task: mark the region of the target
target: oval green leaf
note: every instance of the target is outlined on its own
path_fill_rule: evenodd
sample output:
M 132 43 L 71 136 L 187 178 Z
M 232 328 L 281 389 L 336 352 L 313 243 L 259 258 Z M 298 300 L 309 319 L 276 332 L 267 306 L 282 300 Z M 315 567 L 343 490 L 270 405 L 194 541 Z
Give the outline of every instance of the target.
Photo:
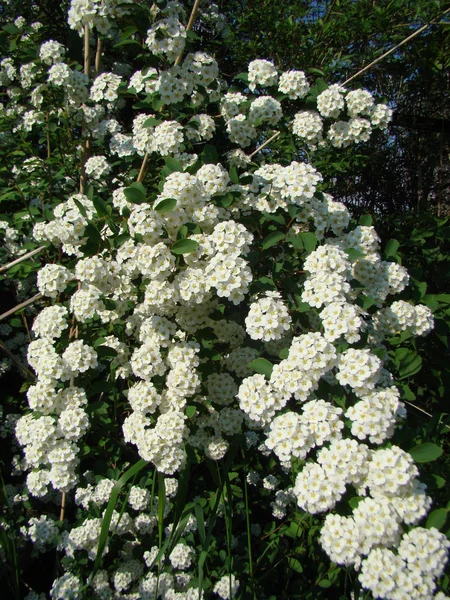
M 426 524 L 426 528 L 429 529 L 433 527 L 439 530 L 445 525 L 447 518 L 448 514 L 448 510 L 444 508 L 438 508 L 430 513 L 427 519 Z
M 262 243 L 262 247 L 264 250 L 269 248 L 275 245 L 283 239 L 284 239 L 285 235 L 281 232 L 276 231 L 271 233 L 264 239 Z
M 174 243 L 171 248 L 172 253 L 177 254 L 187 254 L 192 252 L 196 250 L 199 245 L 197 241 L 189 239 L 181 239 Z
M 425 442 L 427 443 L 420 444 L 412 448 L 409 452 L 413 458 L 415 462 L 422 463 L 431 462 L 435 460 L 441 456 L 443 452 L 442 448 L 431 442 Z
M 177 200 L 173 198 L 166 198 L 158 202 L 158 204 L 154 206 L 154 210 L 162 214 L 165 213 L 172 211 L 175 207 L 177 203 Z
M 249 363 L 248 367 L 257 373 L 262 374 L 269 378 L 270 378 L 273 368 L 273 364 L 266 359 L 262 358 L 258 358 L 253 360 Z

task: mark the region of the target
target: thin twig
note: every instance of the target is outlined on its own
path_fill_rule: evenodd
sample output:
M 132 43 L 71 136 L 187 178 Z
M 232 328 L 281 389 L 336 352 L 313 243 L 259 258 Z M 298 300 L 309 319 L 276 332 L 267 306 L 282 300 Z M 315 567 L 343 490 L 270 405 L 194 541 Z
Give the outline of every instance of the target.
M 186 28 L 186 32 L 187 31 L 191 30 L 195 21 L 198 8 L 200 1 L 201 0 L 195 0 Z M 184 48 L 177 57 L 175 61 L 175 66 L 179 65 L 182 59 L 184 51 Z
M 278 131 L 262 144 L 253 152 L 248 156 L 251 158 L 256 154 L 262 149 L 267 146 L 270 142 L 277 138 L 280 134 L 280 131 Z
M 0 321 L 8 317 L 17 312 L 23 308 L 35 302 L 43 297 L 41 293 L 37 294 L 31 298 L 15 306 L 15 307 L 0 315 Z
M 402 400 L 402 401 L 412 407 L 426 415 L 430 418 L 431 418 L 433 417 L 434 416 L 423 409 L 416 405 L 406 400 Z M 450 431 L 450 426 L 449 426 L 444 423 L 442 425 L 448 430 Z M 441 419 L 440 419 L 438 424 L 441 424 Z
M 146 171 L 147 164 L 149 156 L 149 152 L 146 152 L 142 162 L 137 180 L 137 182 L 138 182 L 142 183 L 144 179 Z
M 195 21 L 196 16 L 200 0 L 195 0 L 188 22 L 186 27 L 186 31 L 191 30 Z M 138 182 L 142 183 L 145 177 L 148 160 L 149 154 L 147 151 L 144 156 L 143 161 L 140 168 L 139 173 L 137 180 Z M 175 66 L 179 65 L 182 59 L 184 51 L 184 48 L 177 57 L 174 64 Z
M 0 340 L 0 348 L 8 357 L 19 369 L 27 377 L 35 377 L 33 373 L 28 369 L 16 355 L 12 353 L 6 345 Z
M 368 65 L 346 80 L 342 85 L 344 86 L 351 81 L 366 71 L 392 53 L 396 50 L 419 34 L 424 31 L 431 25 L 440 19 L 446 14 L 450 12 L 450 7 L 440 15 L 429 22 L 410 35 L 398 44 L 389 50 L 373 61 Z
M 17 259 L 16 259 L 9 263 L 0 267 L 0 273 L 7 270 L 29 258 L 37 254 L 47 247 L 43 246 L 42 246 L 38 248 L 31 251 Z

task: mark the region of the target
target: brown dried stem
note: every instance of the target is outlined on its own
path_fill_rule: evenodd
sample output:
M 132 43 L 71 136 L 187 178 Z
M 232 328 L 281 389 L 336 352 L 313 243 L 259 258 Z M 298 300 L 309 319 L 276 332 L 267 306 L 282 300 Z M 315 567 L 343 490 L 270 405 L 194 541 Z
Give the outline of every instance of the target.
M 13 308 L 0 315 L 0 321 L 8 317 L 17 312 L 23 308 L 35 302 L 43 297 L 41 293 L 37 294 L 31 298 L 17 305 Z
M 18 258 L 7 264 L 0 267 L 0 273 L 7 270 L 29 258 L 30 258 L 45 249 L 45 246 L 40 246 L 42 247 L 37 248 Z

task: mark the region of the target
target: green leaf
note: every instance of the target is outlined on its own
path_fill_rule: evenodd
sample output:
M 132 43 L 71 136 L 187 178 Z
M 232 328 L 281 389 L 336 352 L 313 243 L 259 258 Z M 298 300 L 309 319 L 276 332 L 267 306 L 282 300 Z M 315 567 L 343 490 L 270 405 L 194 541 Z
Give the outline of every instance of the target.
M 248 83 L 248 73 L 244 72 L 240 73 L 236 76 L 233 78 L 236 80 L 240 80 L 246 83 Z
M 363 252 L 354 248 L 346 248 L 345 251 L 351 261 L 354 261 L 364 256 Z
M 204 148 L 202 153 L 200 157 L 203 164 L 216 164 L 219 162 L 219 158 L 217 150 L 214 145 L 208 144 L 204 146 Z
M 262 245 L 262 247 L 264 250 L 269 248 L 275 245 L 279 242 L 285 237 L 284 233 L 276 231 L 275 231 L 271 233 L 263 240 Z
M 430 462 L 434 461 L 442 455 L 443 451 L 440 447 L 435 444 L 430 442 L 425 442 L 427 443 L 420 444 L 414 447 L 408 451 L 411 455 L 415 462 L 422 463 Z
M 196 517 L 199 536 L 202 544 L 204 546 L 206 542 L 206 538 L 205 523 L 203 510 L 200 504 L 196 503 L 194 507 L 195 517 Z
M 92 201 L 97 213 L 99 217 L 104 217 L 109 215 L 108 206 L 104 200 L 98 197 L 94 197 Z
M 270 378 L 273 368 L 273 364 L 265 358 L 258 358 L 251 361 L 248 365 L 249 368 L 258 373 L 264 375 L 268 378 Z
M 152 102 L 152 107 L 155 112 L 159 111 L 164 105 L 164 101 L 160 98 L 154 98 Z
M 124 189 L 124 194 L 128 201 L 132 203 L 139 204 L 143 204 L 146 200 L 146 192 L 133 185 Z
M 422 364 L 422 360 L 420 356 L 413 350 L 404 347 L 400 347 L 395 350 L 395 359 L 400 379 L 406 378 L 411 376 L 417 373 L 421 368 Z
M 162 120 L 154 117 L 151 117 L 145 120 L 142 126 L 147 128 L 148 127 L 154 127 L 162 123 Z
M 302 573 L 303 571 L 302 565 L 301 564 L 298 560 L 292 557 L 291 556 L 288 560 L 288 564 L 290 568 L 298 573 Z
M 113 512 L 117 503 L 119 494 L 122 488 L 128 480 L 135 476 L 145 467 L 150 463 L 142 459 L 127 470 L 113 486 L 108 504 L 104 514 L 98 543 L 97 552 L 93 568 L 90 577 L 90 581 L 94 577 L 101 563 L 103 554 L 108 538 Z
M 190 239 L 181 239 L 176 242 L 171 246 L 170 250 L 175 254 L 187 254 L 192 252 L 196 250 L 199 245 L 197 241 Z
M 304 248 L 303 242 L 301 238 L 297 236 L 291 236 L 286 238 L 286 242 L 290 243 L 293 247 L 299 250 L 303 250 Z
M 371 226 L 373 222 L 372 219 L 371 215 L 365 214 L 367 215 L 362 215 L 359 220 L 359 225 L 364 226 Z
M 176 172 L 183 172 L 183 168 L 179 160 L 175 158 L 171 157 L 166 157 L 165 160 L 166 166 L 169 173 Z
M 177 200 L 173 198 L 166 198 L 160 201 L 153 207 L 155 211 L 156 211 L 162 214 L 165 213 L 172 211 L 175 207 L 177 203 Z
M 438 508 L 430 513 L 427 519 L 425 527 L 429 529 L 433 527 L 439 530 L 445 525 L 447 518 L 448 514 L 448 510 L 444 508 Z
M 191 405 L 186 407 L 186 416 L 189 418 L 193 418 L 197 412 L 196 407 Z
M 312 232 L 304 232 L 300 234 L 300 237 L 303 243 L 306 252 L 310 253 L 315 250 L 318 241 L 316 235 Z
M 387 242 L 385 249 L 385 255 L 386 257 L 390 257 L 395 256 L 400 245 L 400 244 L 396 239 L 392 239 Z
M 102 240 L 100 233 L 93 223 L 89 223 L 84 230 L 83 237 L 87 237 L 87 241 L 84 245 L 80 246 L 80 250 L 87 256 L 92 256 L 98 253 Z
M 230 178 L 232 182 L 233 183 L 237 185 L 238 183 L 239 185 L 239 178 L 238 173 L 236 167 L 232 166 L 230 170 Z

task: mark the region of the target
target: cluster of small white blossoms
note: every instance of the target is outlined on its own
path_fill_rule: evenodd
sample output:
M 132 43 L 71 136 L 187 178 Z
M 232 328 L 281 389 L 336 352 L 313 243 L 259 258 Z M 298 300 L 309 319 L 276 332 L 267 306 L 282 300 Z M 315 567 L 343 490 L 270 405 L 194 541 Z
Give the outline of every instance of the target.
M 53 40 L 49 40 L 41 45 L 39 52 L 39 57 L 44 64 L 50 65 L 62 62 L 64 58 L 65 53 L 65 49 L 63 45 Z
M 376 104 L 371 94 L 365 90 L 358 90 L 347 92 L 342 86 L 333 85 L 318 95 L 317 102 L 318 112 L 313 110 L 301 111 L 296 114 L 292 126 L 294 134 L 307 142 L 308 146 L 314 149 L 319 145 L 324 145 L 323 134 L 325 125 L 323 119 L 338 119 L 345 107 L 347 112 L 348 120 L 341 120 L 331 123 L 327 123 L 326 139 L 334 146 L 338 148 L 345 147 L 355 143 L 367 141 L 371 134 L 373 128 L 386 129 L 392 117 L 392 110 L 384 104 Z
M 33 237 L 40 242 L 49 242 L 57 246 L 61 245 L 64 252 L 70 255 L 83 256 L 78 248 L 82 243 L 84 231 L 89 222 L 95 214 L 95 209 L 91 200 L 83 194 L 71 195 L 68 200 L 55 207 L 54 212 L 55 220 L 48 222 L 38 222 L 33 229 Z M 53 268 L 55 272 L 46 274 L 45 267 L 38 276 L 38 288 L 40 279 L 46 288 L 61 292 L 66 288 L 61 278 L 67 282 L 70 276 L 63 276 L 62 273 L 70 273 L 66 268 L 58 265 L 46 265 Z M 59 281 L 52 284 L 52 275 Z M 60 270 L 60 274 L 56 277 L 56 270 Z M 57 296 L 56 292 L 49 295 Z M 40 291 L 47 295 L 41 288 Z M 81 211 L 79 205 L 83 206 Z
M 96 28 L 103 35 L 107 34 L 113 25 L 115 20 L 128 13 L 127 4 L 132 4 L 134 0 L 71 0 L 70 7 L 68 13 L 68 23 L 70 28 L 76 30 L 82 37 L 84 34 L 84 29 L 87 25 L 90 29 Z
M 245 320 L 247 333 L 252 339 L 256 340 L 260 339 L 266 341 L 281 339 L 290 329 L 292 321 L 287 308 L 282 300 L 280 292 L 266 292 L 264 297 L 255 302 L 251 303 L 249 313 Z
M 375 335 L 379 340 L 406 331 L 410 331 L 413 336 L 423 336 L 428 334 L 432 329 L 434 325 L 434 319 L 431 310 L 427 307 L 423 305 L 413 305 L 405 301 L 399 300 L 393 302 L 390 306 L 379 310 L 373 317 L 372 325 Z
M 90 89 L 90 99 L 96 102 L 100 102 L 104 100 L 108 103 L 114 103 L 118 98 L 118 90 L 122 80 L 120 76 L 110 73 L 105 72 L 96 77 Z
M 174 62 L 178 56 L 182 53 L 185 47 L 186 39 L 186 29 L 177 18 L 169 17 L 158 21 L 148 30 L 147 35 L 146 44 L 151 52 L 157 56 L 164 56 L 170 62 Z
M 31 517 L 28 522 L 28 527 L 21 528 L 21 530 L 30 540 L 33 544 L 36 551 L 40 552 L 44 552 L 54 545 L 58 532 L 58 527 L 53 519 L 50 518 L 46 515 L 41 515 L 39 518 Z
M 292 456 L 304 460 L 310 450 L 316 446 L 321 446 L 326 442 L 340 440 L 344 423 L 339 417 L 343 414 L 343 410 L 324 400 L 312 400 L 303 404 L 301 414 L 289 411 L 275 417 L 272 421 L 264 444 L 276 454 L 283 467 L 289 468 Z
M 235 597 L 239 589 L 240 581 L 235 577 L 234 573 L 229 575 L 225 575 L 218 581 L 216 583 L 213 590 L 218 596 L 224 600 L 230 600 Z
M 318 332 L 301 335 L 293 338 L 287 358 L 274 365 L 270 379 L 270 384 L 274 390 L 281 392 L 288 401 L 292 396 L 299 401 L 306 401 L 308 397 L 318 386 L 320 379 L 336 365 L 337 359 L 336 349 Z
M 403 403 L 400 402 L 398 389 L 393 386 L 382 389 L 377 389 L 364 396 L 355 405 L 348 408 L 345 414 L 352 422 L 351 431 L 352 435 L 361 440 L 368 438 L 371 443 L 378 444 L 392 437 L 397 422 L 406 416 L 406 411 Z
M 390 600 L 426 600 L 430 598 L 434 598 L 443 600 L 448 597 L 441 592 L 435 595 L 436 587 L 436 579 L 443 574 L 447 561 L 447 555 L 450 544 L 445 535 L 434 528 L 428 529 L 418 527 L 404 534 L 398 546 L 397 554 L 387 548 L 374 548 L 362 563 L 359 579 L 364 588 L 370 590 L 375 597 Z
M 111 171 L 111 167 L 107 160 L 105 156 L 94 156 L 88 159 L 85 164 L 85 170 L 87 175 L 91 178 L 96 180 L 104 178 L 108 176 Z

